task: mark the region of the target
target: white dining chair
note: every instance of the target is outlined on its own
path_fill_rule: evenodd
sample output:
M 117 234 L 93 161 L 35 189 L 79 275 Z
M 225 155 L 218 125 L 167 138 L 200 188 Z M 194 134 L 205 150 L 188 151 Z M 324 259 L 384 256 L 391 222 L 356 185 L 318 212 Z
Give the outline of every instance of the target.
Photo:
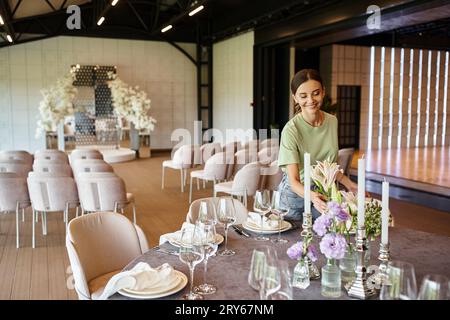
M 21 160 L 0 160 L 0 172 L 7 172 L 14 173 L 18 174 L 18 175 L 26 178 L 28 174 L 32 169 L 32 165 L 25 162 Z
M 267 139 L 260 141 L 259 147 L 259 151 L 260 150 L 267 148 L 279 148 L 279 139 L 277 138 L 271 138 Z
M 69 159 L 71 164 L 78 159 L 96 159 L 103 160 L 103 154 L 99 151 L 95 149 L 76 149 L 71 152 Z
M 260 182 L 258 190 L 270 190 L 272 191 L 277 190 L 283 176 L 283 173 L 281 169 L 278 165 L 278 160 L 274 160 L 269 166 L 265 166 L 261 168 L 261 171 Z
M 46 150 L 42 150 L 40 151 L 35 153 L 34 158 L 35 162 L 39 160 L 40 161 L 50 161 L 54 163 L 60 163 L 69 164 L 69 162 L 67 154 L 63 152 L 58 150 L 54 151 Z
M 225 157 L 225 153 L 221 152 L 216 154 L 208 159 L 203 170 L 196 170 L 190 172 L 190 182 L 189 199 L 189 203 L 193 202 L 192 201 L 192 191 L 193 179 L 196 178 L 197 180 L 197 189 L 199 189 L 199 180 L 206 181 L 212 181 L 214 185 L 220 181 L 225 180 L 227 171 L 227 162 Z
M 20 242 L 19 231 L 20 227 L 19 220 L 19 212 L 21 209 L 22 217 L 22 223 L 24 220 L 24 215 L 25 209 L 31 206 L 27 184 L 26 178 L 18 175 L 14 173 L 0 173 L 0 212 L 15 212 L 16 216 L 16 247 L 19 248 L 20 246 Z
M 277 147 L 269 147 L 261 149 L 260 150 L 258 153 L 258 161 L 263 165 L 269 165 L 274 161 L 278 159 L 279 152 L 279 148 Z
M 149 246 L 144 233 L 138 225 L 131 223 L 125 216 L 111 212 L 98 212 L 72 219 L 69 224 L 66 239 L 66 246 L 71 268 L 73 273 L 75 289 L 80 300 L 94 300 L 100 298 L 107 283 L 113 276 L 120 272 L 133 260 L 148 251 Z
M 339 149 L 338 154 L 338 164 L 340 168 L 344 171 L 344 175 L 349 175 L 349 171 L 355 149 L 353 148 L 345 148 L 343 149 Z
M 201 159 L 203 166 L 207 161 L 208 159 L 217 153 L 221 152 L 222 150 L 220 143 L 216 143 L 212 142 L 214 143 L 209 143 L 203 144 L 200 148 L 201 156 L 202 158 Z
M 52 212 L 63 212 L 63 219 L 67 229 L 67 225 L 69 221 L 69 209 L 73 207 L 77 207 L 79 204 L 78 194 L 76 185 L 72 177 L 50 176 L 53 174 L 47 173 L 33 173 L 35 174 L 30 174 L 27 180 L 29 193 L 33 211 L 32 212 L 32 247 L 35 248 L 35 215 L 41 213 L 42 221 L 42 229 L 43 235 L 47 235 L 47 213 Z
M 69 177 L 73 177 L 72 169 L 68 163 L 56 162 L 55 162 L 51 160 L 44 160 L 36 159 L 33 164 L 33 171 L 37 172 L 41 172 L 60 173 L 65 175 Z
M 27 165 L 31 168 L 34 159 L 33 155 L 26 151 L 22 150 L 0 150 L 0 160 L 1 162 L 5 161 L 7 162 L 11 160 L 17 160 Z
M 219 198 L 215 197 L 210 197 L 208 198 L 203 198 L 195 200 L 190 204 L 189 210 L 186 216 L 186 222 L 193 224 L 195 224 L 198 216 L 201 201 L 206 201 L 211 202 L 212 205 L 217 209 Z M 233 199 L 233 203 L 235 211 L 236 219 L 235 224 L 241 224 L 247 220 L 248 215 L 248 211 L 242 202 L 237 199 Z
M 242 197 L 244 205 L 247 207 L 247 196 L 253 196 L 258 188 L 259 181 L 260 177 L 261 165 L 257 162 L 253 162 L 246 165 L 240 170 L 236 174 L 233 180 L 221 183 L 216 184 L 214 187 L 214 196 L 216 197 L 218 193 L 226 193 L 235 196 Z
M 165 186 L 165 169 L 170 168 L 176 170 L 180 170 L 180 176 L 181 192 L 184 192 L 184 189 L 186 182 L 187 173 L 188 169 L 193 168 L 201 163 L 201 157 L 200 146 L 196 145 L 183 145 L 173 153 L 172 159 L 163 161 L 162 166 L 162 190 Z

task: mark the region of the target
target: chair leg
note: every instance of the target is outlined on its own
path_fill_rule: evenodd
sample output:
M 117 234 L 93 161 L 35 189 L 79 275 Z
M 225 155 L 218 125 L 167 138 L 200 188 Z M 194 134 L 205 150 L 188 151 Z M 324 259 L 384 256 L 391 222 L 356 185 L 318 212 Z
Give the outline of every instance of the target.
M 66 209 L 64 213 L 65 221 L 65 230 L 67 234 L 68 222 L 68 211 L 70 210 Z
M 23 207 L 22 212 L 22 222 L 26 221 L 25 220 L 25 210 Z
M 203 189 L 207 188 L 206 187 L 206 180 L 203 180 Z
M 163 165 L 162 170 L 162 184 L 161 188 L 164 189 L 164 185 L 165 173 L 165 168 Z
M 40 213 L 36 214 L 35 221 L 38 222 L 39 222 L 39 214 Z
M 199 181 L 198 177 L 197 180 L 197 190 L 200 190 Z M 191 185 L 192 183 L 192 178 L 191 180 Z M 203 179 L 203 181 L 204 181 L 204 180 Z
M 84 208 L 82 206 L 81 208 L 81 215 L 84 216 L 85 212 Z
M 184 176 L 183 169 L 180 169 L 180 178 L 181 188 L 181 192 L 184 192 Z
M 35 225 L 36 221 L 35 217 L 36 213 L 33 207 L 32 210 L 32 248 L 35 248 Z
M 19 246 L 19 209 L 17 205 L 16 210 L 16 247 L 18 250 Z M 23 213 L 23 208 L 22 211 Z
M 76 217 L 78 217 L 79 213 L 79 208 L 77 205 L 76 210 Z
M 192 182 L 193 178 L 191 175 L 190 179 L 190 183 L 189 190 L 190 188 L 189 193 L 189 203 L 193 202 L 192 201 Z M 198 178 L 197 181 L 198 183 Z
M 136 208 L 134 202 L 133 204 L 133 219 L 135 225 L 136 223 Z

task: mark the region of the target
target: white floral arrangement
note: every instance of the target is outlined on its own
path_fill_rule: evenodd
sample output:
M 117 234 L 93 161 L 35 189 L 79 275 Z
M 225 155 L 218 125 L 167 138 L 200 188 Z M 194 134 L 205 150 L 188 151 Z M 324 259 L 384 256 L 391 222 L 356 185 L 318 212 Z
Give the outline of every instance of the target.
M 73 81 L 75 80 L 75 76 L 72 72 L 57 80 L 56 83 L 48 88 L 40 90 L 43 96 L 43 100 L 39 104 L 39 118 L 37 125 L 36 138 L 40 137 L 42 133 L 50 131 L 56 131 L 59 124 L 63 122 L 66 117 L 74 115 L 75 111 L 73 101 L 77 93 L 77 89 L 73 85 Z
M 154 118 L 148 115 L 148 111 L 151 106 L 151 101 L 147 96 L 146 92 L 139 90 L 138 86 L 133 87 L 128 85 L 120 79 L 112 72 L 108 72 L 108 76 L 110 80 L 108 83 L 111 93 L 112 103 L 114 111 L 118 118 L 125 119 L 129 122 L 133 123 L 137 130 L 146 130 L 153 131 L 155 123 L 157 122 Z M 118 122 L 122 124 L 122 121 Z

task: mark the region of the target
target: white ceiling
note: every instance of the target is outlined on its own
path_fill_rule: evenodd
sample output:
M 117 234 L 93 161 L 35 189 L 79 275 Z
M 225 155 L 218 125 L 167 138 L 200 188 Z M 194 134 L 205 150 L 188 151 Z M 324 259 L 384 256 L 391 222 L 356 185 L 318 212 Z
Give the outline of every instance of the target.
M 32 16 L 40 15 L 52 12 L 53 10 L 49 4 L 44 0 L 22 0 L 18 8 L 13 17 L 14 19 Z M 68 0 L 65 5 L 65 8 L 71 5 L 81 5 L 92 1 L 90 0 Z M 48 0 L 53 6 L 55 8 L 58 10 L 64 2 L 64 0 Z M 12 12 L 20 0 L 7 0 Z

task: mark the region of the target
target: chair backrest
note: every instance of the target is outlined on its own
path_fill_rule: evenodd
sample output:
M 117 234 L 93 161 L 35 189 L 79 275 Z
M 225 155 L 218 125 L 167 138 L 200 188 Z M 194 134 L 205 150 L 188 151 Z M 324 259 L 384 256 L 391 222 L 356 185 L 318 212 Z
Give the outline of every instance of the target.
M 242 149 L 242 146 L 240 142 L 238 141 L 234 141 L 226 144 L 222 147 L 222 152 L 225 152 L 227 156 L 234 156 L 236 152 Z
M 210 198 L 205 198 L 194 200 L 191 204 L 188 212 L 186 216 L 186 222 L 193 224 L 195 224 L 197 219 L 201 201 L 207 201 L 212 202 L 214 206 L 217 210 L 219 198 L 209 197 Z M 247 220 L 248 211 L 245 207 L 243 203 L 237 199 L 233 199 L 233 205 L 234 203 L 236 217 L 237 219 L 235 223 L 240 224 Z
M 98 159 L 103 160 L 103 156 L 101 152 L 97 150 L 93 149 L 76 149 L 71 152 L 70 157 L 70 163 L 73 163 L 75 160 L 80 159 Z
M 83 172 L 87 173 L 98 172 L 108 172 L 112 173 L 114 172 L 113 167 L 109 164 L 105 162 L 103 163 L 95 162 L 91 162 L 84 160 L 85 161 L 81 160 L 80 161 L 76 161 L 72 166 L 75 179 L 77 179 L 78 175 Z
M 24 202 L 29 202 L 29 195 L 26 178 L 18 175 L 14 173 L 0 173 L 0 211 L 15 211 L 16 209 L 17 201 Z
M 179 164 L 183 168 L 192 168 L 199 164 L 201 164 L 202 156 L 199 145 L 183 145 L 174 152 L 172 158 L 173 162 Z
M 75 283 L 75 287 L 80 299 L 90 299 L 91 295 L 88 284 L 91 280 L 114 271 L 121 270 L 130 262 L 145 252 L 145 248 L 141 248 L 147 241 L 142 231 L 134 226 L 132 222 L 122 215 L 111 212 L 97 212 L 91 214 L 78 217 L 71 220 L 69 224 L 66 239 L 66 245 Z
M 258 156 L 257 149 L 253 148 L 249 148 L 247 149 L 242 149 L 236 152 L 235 157 L 233 175 L 234 175 L 243 167 L 247 164 L 249 163 L 258 161 Z
M 26 151 L 20 150 L 2 150 L 4 151 L 0 151 L 0 161 L 18 160 L 23 162 L 31 166 L 33 162 L 33 155 Z
M 278 159 L 279 149 L 278 147 L 269 147 L 261 149 L 260 150 L 258 153 L 258 160 L 261 164 L 265 165 L 269 165 L 274 161 Z
M 258 188 L 259 181 L 261 172 L 261 165 L 257 162 L 253 162 L 246 165 L 240 170 L 236 174 L 233 180 L 232 189 L 233 191 L 237 191 L 246 190 L 248 196 L 253 196 Z
M 72 170 L 69 164 L 67 163 L 54 162 L 50 160 L 40 160 L 38 159 L 34 161 L 33 166 L 33 170 L 36 172 L 41 172 L 60 173 L 66 175 L 64 176 L 72 177 Z
M 247 149 L 252 150 L 252 151 L 257 153 L 259 148 L 259 140 L 255 139 L 247 141 L 242 145 L 243 149 Z
M 42 160 L 51 161 L 55 163 L 64 163 L 68 164 L 69 163 L 67 154 L 61 151 L 57 152 L 48 150 L 43 150 L 34 154 L 35 161 L 40 160 Z
M 26 178 L 28 174 L 31 170 L 32 169 L 31 164 L 24 162 L 20 160 L 9 160 L 7 161 L 5 160 L 0 162 L 0 172 L 9 172 L 18 174 L 18 175 Z
M 220 143 L 206 143 L 201 146 L 200 149 L 202 157 L 202 164 L 205 164 L 209 158 L 210 158 L 217 153 L 221 152 L 222 150 Z
M 345 149 L 340 149 L 338 152 L 338 163 L 339 167 L 343 170 L 345 175 L 349 175 L 349 170 L 354 152 L 356 150 L 353 148 L 343 148 Z
M 266 139 L 261 141 L 259 145 L 259 149 L 261 150 L 265 148 L 279 148 L 279 139 L 277 138 L 273 138 L 269 139 Z
M 67 202 L 78 202 L 78 194 L 76 185 L 73 178 L 69 177 L 47 176 L 40 174 L 36 174 L 34 175 L 30 175 L 27 180 L 29 193 L 33 208 L 38 211 L 44 211 L 48 212 L 57 211 L 65 211 Z
M 204 170 L 204 176 L 213 179 L 218 180 L 222 180 L 226 179 L 227 169 L 228 165 L 225 158 L 225 153 L 221 152 L 219 152 L 214 155 L 208 159 L 205 165 Z
M 123 179 L 117 176 L 112 176 L 101 178 L 96 177 L 99 173 L 83 173 L 78 176 L 77 181 L 80 203 L 83 209 L 87 211 L 114 211 L 116 203 L 122 202 L 122 203 L 127 201 L 126 187 Z
M 274 161 L 269 165 L 271 166 L 263 167 L 261 169 L 260 184 L 258 189 L 263 190 L 277 190 L 283 176 L 283 173 L 281 169 L 278 165 L 278 161 Z

